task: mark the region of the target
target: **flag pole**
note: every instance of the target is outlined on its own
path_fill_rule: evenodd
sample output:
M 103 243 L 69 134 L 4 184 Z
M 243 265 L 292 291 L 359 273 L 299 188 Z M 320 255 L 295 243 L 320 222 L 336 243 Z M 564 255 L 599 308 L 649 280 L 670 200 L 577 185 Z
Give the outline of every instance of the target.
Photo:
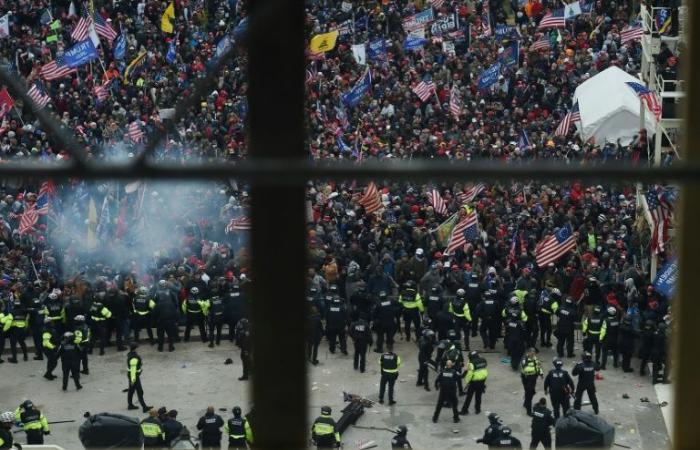
M 24 122 L 20 112 L 18 108 L 14 105 L 13 104 L 13 109 L 17 115 L 19 119 L 23 126 L 25 126 L 25 122 Z

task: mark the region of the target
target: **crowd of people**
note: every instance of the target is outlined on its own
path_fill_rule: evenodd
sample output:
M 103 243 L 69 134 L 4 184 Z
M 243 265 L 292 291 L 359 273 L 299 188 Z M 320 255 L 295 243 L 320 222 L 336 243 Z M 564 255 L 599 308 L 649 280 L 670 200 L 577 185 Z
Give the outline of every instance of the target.
M 391 350 L 396 332 L 418 342 L 420 363 L 474 376 L 476 361 L 457 353 L 494 348 L 500 338 L 515 370 L 525 370 L 534 348 L 556 345 L 559 357 L 572 357 L 573 331 L 582 328 L 585 348 L 598 369 L 606 369 L 609 356 L 626 371 L 632 370 L 632 355 L 640 356 L 639 373 L 653 360 L 655 381 L 667 381 L 665 335 L 671 322 L 669 299 L 655 290 L 649 272 L 650 233 L 639 208 L 635 187 L 625 183 L 467 183 L 426 185 L 375 180 L 379 209 L 368 213 L 369 190 L 352 182 L 311 181 L 307 188 L 308 219 L 309 361 L 316 365 L 319 342 L 327 336 L 331 352 L 347 352 L 346 335 L 355 341 L 354 367 L 364 373 L 367 349 Z M 567 164 L 646 163 L 652 143 L 643 129 L 631 144 L 582 142 L 573 129 L 556 134 L 577 85 L 612 65 L 634 74 L 640 69 L 641 47 L 637 40 L 621 44 L 621 31 L 638 20 L 631 1 L 596 1 L 561 28 L 538 28 L 542 16 L 561 6 L 559 1 L 308 1 L 306 19 L 308 37 L 340 28 L 335 48 L 321 55 L 310 53 L 306 84 L 309 157 L 318 160 L 338 159 L 439 158 L 457 162 L 485 159 L 516 163 L 552 158 Z M 1 268 L 0 354 L 9 340 L 10 364 L 28 360 L 27 343 L 32 342 L 37 360 L 46 360 L 46 379 L 62 360 L 65 390 L 69 376 L 89 375 L 88 356 L 113 345 L 121 351 L 144 337 L 159 350 L 174 350 L 183 325 L 185 342 L 194 328 L 208 346 L 220 345 L 223 328 L 240 348 L 245 381 L 252 366 L 247 315 L 252 280 L 246 239 L 248 198 L 246 186 L 230 183 L 191 188 L 153 185 L 26 180 L 1 184 L 0 264 Z M 10 34 L 0 38 L 0 63 L 43 90 L 51 100 L 45 105 L 77 136 L 91 159 L 131 158 L 145 140 L 128 127 L 134 123 L 146 134 L 164 128 L 168 137 L 156 153 L 157 160 L 237 159 L 246 158 L 246 51 L 241 46 L 216 80 L 216 89 L 177 124 L 164 114 L 189 92 L 223 48 L 221 43 L 245 22 L 247 2 L 174 2 L 171 33 L 162 31 L 163 4 L 152 1 L 88 2 L 0 1 L 0 17 L 8 16 Z M 0 160 L 68 157 L 36 119 L 32 106 L 17 100 L 0 124 Z M 99 60 L 59 79 L 46 80 L 41 69 L 73 44 L 72 33 L 86 15 L 99 15 L 119 36 L 111 41 L 100 35 Z M 404 19 L 432 7 L 436 20 L 454 15 L 454 27 L 446 34 L 427 26 L 421 47 L 408 50 Z M 537 244 L 564 227 L 570 228 L 576 246 L 544 267 L 537 264 Z M 450 253 L 441 230 L 446 220 L 474 213 L 478 232 Z M 505 63 L 495 84 L 479 90 L 479 76 L 518 42 L 514 63 Z M 681 51 L 665 47 L 656 60 L 662 77 L 676 77 Z M 354 104 L 347 104 L 343 97 L 369 69 L 371 89 Z M 423 101 L 413 90 L 420 83 L 434 83 L 434 92 Z M 677 31 L 676 3 L 654 2 L 672 8 L 670 33 Z M 480 404 L 476 378 L 464 390 Z M 673 257 L 671 245 L 658 255 L 660 265 Z M 392 404 L 392 375 L 381 373 Z M 41 205 L 48 205 L 32 222 L 26 218 Z M 365 58 L 356 55 L 356 46 L 367 43 Z M 156 225 L 159 214 L 168 219 L 166 229 Z M 95 87 L 106 87 L 107 98 L 98 98 Z M 426 367 L 420 386 L 430 388 Z M 135 66 L 129 63 L 145 51 L 145 57 Z M 481 335 L 483 346 L 469 339 Z

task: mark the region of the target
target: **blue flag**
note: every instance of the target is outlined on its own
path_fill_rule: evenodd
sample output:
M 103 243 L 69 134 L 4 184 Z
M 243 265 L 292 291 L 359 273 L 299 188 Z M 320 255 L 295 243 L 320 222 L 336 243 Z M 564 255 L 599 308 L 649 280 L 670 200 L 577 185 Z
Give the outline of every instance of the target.
M 236 39 L 241 39 L 243 36 L 247 31 L 248 27 L 248 17 L 246 16 L 237 24 L 233 31 L 233 37 Z
M 44 9 L 40 17 L 40 23 L 45 26 L 49 24 L 52 20 L 52 17 L 50 12 L 48 9 Z
M 518 66 L 519 60 L 519 41 L 513 41 L 504 47 L 504 51 L 499 55 L 498 60 L 502 64 L 507 67 L 514 66 Z
M 63 56 L 64 64 L 70 68 L 76 68 L 98 58 L 97 51 L 91 39 L 89 38 L 79 42 L 72 47 L 65 51 Z
M 366 72 L 358 79 L 352 89 L 347 93 L 342 95 L 342 102 L 348 107 L 353 107 L 357 105 L 361 100 L 363 95 L 368 92 L 371 87 L 371 74 L 369 68 L 367 68 Z
M 166 56 L 166 61 L 168 64 L 172 64 L 175 62 L 177 53 L 176 52 L 176 39 L 172 39 L 170 43 L 169 44 L 168 50 Z
M 115 60 L 122 60 L 125 58 L 126 48 L 126 43 L 125 36 L 122 32 L 114 41 L 114 46 L 113 55 Z
M 494 34 L 497 41 L 501 41 L 505 39 L 518 39 L 519 35 L 516 26 L 510 26 L 502 24 L 497 24 L 495 28 Z
M 230 35 L 226 35 L 220 39 L 216 45 L 216 50 L 215 55 L 217 58 L 221 56 L 232 44 L 233 43 L 233 39 Z
M 404 50 L 408 51 L 409 50 L 415 50 L 421 48 L 427 43 L 427 39 L 423 38 L 419 36 L 409 34 L 406 39 L 404 46 Z
M 336 141 L 337 145 L 341 153 L 350 153 L 352 152 L 352 148 L 345 143 L 342 138 L 342 136 L 337 136 Z
M 482 72 L 478 79 L 478 86 L 479 90 L 485 90 L 498 81 L 498 77 L 500 73 L 501 64 L 500 62 L 491 66 Z
M 654 284 L 656 290 L 665 296 L 670 298 L 674 293 L 678 272 L 678 267 L 677 260 L 673 259 L 664 265 L 657 274 Z
M 387 52 L 384 37 L 376 40 L 369 42 L 367 50 L 368 56 L 370 60 L 386 60 L 387 56 Z

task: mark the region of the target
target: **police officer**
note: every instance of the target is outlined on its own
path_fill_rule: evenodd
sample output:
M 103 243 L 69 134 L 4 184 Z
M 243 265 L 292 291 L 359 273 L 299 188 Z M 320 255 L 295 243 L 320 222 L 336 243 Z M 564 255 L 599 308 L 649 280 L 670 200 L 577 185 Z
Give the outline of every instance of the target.
M 14 439 L 13 434 L 11 430 L 14 423 L 14 415 L 10 410 L 0 414 L 0 449 L 10 449 L 14 448 Z
M 52 371 L 57 367 L 58 356 L 57 352 L 59 344 L 59 337 L 53 321 L 52 319 L 46 318 L 44 321 L 44 329 L 42 335 L 42 348 L 47 360 L 46 371 L 43 376 L 48 380 L 52 380 L 56 378 Z
M 561 294 L 559 288 L 553 288 L 549 294 L 541 296 L 538 309 L 540 332 L 540 343 L 542 347 L 551 347 L 552 323 L 552 316 L 557 313 L 559 307 L 559 303 L 561 299 Z M 547 293 L 543 290 L 543 294 Z
M 544 380 L 544 387 L 545 395 L 549 394 L 553 409 L 555 419 L 559 418 L 561 408 L 561 414 L 565 414 L 570 407 L 570 396 L 574 391 L 575 386 L 573 380 L 568 372 L 563 369 L 563 362 L 559 359 L 553 360 L 554 369 L 550 370 Z
M 242 364 L 242 376 L 237 379 L 240 381 L 248 380 L 251 369 L 251 352 L 252 348 L 250 324 L 247 318 L 243 318 L 238 321 L 235 329 L 236 343 L 240 350 L 240 356 Z
M 111 286 L 105 296 L 104 305 L 109 309 L 112 314 L 110 318 L 106 321 L 107 329 L 106 333 L 108 346 L 111 338 L 112 331 L 114 331 L 116 338 L 117 351 L 124 351 L 128 349 L 124 345 L 124 340 L 128 339 L 130 330 L 128 322 L 129 312 L 128 303 L 126 299 L 126 295 L 115 286 Z
M 555 335 L 557 338 L 557 354 L 559 358 L 564 358 L 564 348 L 566 345 L 566 355 L 568 358 L 575 357 L 573 350 L 574 346 L 574 337 L 576 317 L 576 308 L 572 297 L 566 297 L 562 306 L 555 313 L 558 319 Z
M 28 445 L 40 445 L 44 444 L 44 435 L 49 435 L 50 431 L 46 417 L 30 400 L 25 400 L 15 411 L 15 421 L 20 423 L 22 429 L 26 434 Z
M 511 311 L 506 318 L 505 323 L 505 329 L 504 344 L 510 358 L 511 367 L 513 371 L 517 371 L 522 357 L 525 350 L 525 346 L 526 330 L 523 321 L 519 319 L 519 314 L 515 311 Z
M 667 384 L 668 380 L 669 371 L 667 363 L 667 327 L 665 322 L 660 322 L 658 325 L 656 330 L 653 335 L 651 351 L 650 355 L 652 363 L 652 384 L 662 383 Z
M 465 350 L 469 350 L 469 342 L 472 318 L 470 308 L 465 296 L 467 292 L 462 288 L 458 289 L 455 297 L 449 302 L 449 311 L 454 317 L 457 332 L 463 336 L 464 342 Z
M 426 391 L 430 391 L 428 376 L 429 370 L 429 364 L 432 364 L 432 355 L 435 345 L 435 334 L 433 330 L 429 329 L 424 329 L 418 344 L 419 351 L 418 354 L 418 366 L 419 364 L 416 386 L 423 386 Z
M 524 390 L 524 400 L 523 407 L 526 409 L 528 416 L 532 416 L 532 399 L 536 391 L 537 376 L 543 377 L 543 371 L 539 359 L 536 357 L 534 349 L 530 348 L 522 360 L 521 365 L 521 379 Z
M 148 296 L 148 289 L 142 285 L 137 291 L 136 297 L 134 298 L 132 307 L 133 309 L 131 321 L 131 327 L 133 331 L 135 342 L 140 342 L 140 330 L 145 328 L 151 345 L 155 344 L 152 328 L 152 311 L 155 307 L 155 301 Z
M 221 438 L 222 434 L 221 429 L 224 425 L 224 421 L 220 415 L 216 414 L 213 406 L 209 406 L 206 411 L 205 415 L 199 418 L 197 425 L 197 429 L 200 430 L 200 448 L 205 449 L 221 449 Z
M 656 323 L 651 319 L 645 320 L 645 322 L 640 332 L 640 346 L 639 350 L 640 366 L 639 375 L 645 376 L 648 363 L 651 357 L 654 333 L 656 332 Z
M 401 358 L 391 351 L 387 351 L 386 353 L 382 354 L 379 360 L 381 376 L 380 380 L 379 401 L 380 405 L 384 403 L 384 395 L 388 383 L 388 389 L 389 405 L 392 405 L 396 403 L 394 397 L 394 386 L 398 377 L 398 373 L 401 362 Z
M 83 389 L 80 383 L 80 372 L 81 350 L 79 344 L 79 338 L 72 332 L 65 332 L 62 341 L 57 351 L 57 354 L 61 360 L 63 378 L 62 379 L 62 390 L 67 391 L 68 379 L 70 375 L 73 379 L 77 390 Z
M 358 285 L 356 290 L 352 294 L 349 299 L 352 309 L 352 313 L 363 314 L 368 317 L 371 312 L 371 308 L 372 304 L 371 299 L 367 291 L 366 287 L 364 283 Z
M 56 292 L 51 292 L 46 298 L 43 311 L 46 319 L 52 320 L 56 329 L 60 336 L 63 332 L 63 328 L 65 321 L 65 311 L 63 303 Z
M 216 292 L 209 301 L 208 314 L 209 340 L 209 347 L 213 349 L 215 341 L 217 346 L 220 345 L 222 330 L 224 322 L 224 303 L 222 297 Z
M 611 306 L 607 308 L 607 316 L 605 319 L 605 334 L 602 345 L 602 358 L 601 369 L 605 371 L 609 352 L 612 352 L 613 362 L 613 367 L 618 368 L 618 346 L 620 323 L 617 311 L 614 307 Z
M 89 311 L 92 327 L 92 335 L 95 340 L 99 342 L 100 351 L 100 355 L 105 355 L 105 350 L 104 349 L 107 343 L 107 332 L 106 321 L 112 316 L 112 312 L 104 305 L 105 292 L 100 291 L 95 294 L 94 299 Z
M 407 427 L 404 425 L 398 427 L 396 434 L 391 441 L 391 449 L 412 449 L 410 444 L 406 437 L 407 435 Z
M 448 332 L 448 339 L 443 351 L 442 351 L 440 360 L 438 366 L 443 369 L 448 359 L 453 362 L 455 370 L 461 372 L 464 366 L 464 358 L 462 353 L 461 344 L 458 335 L 453 329 Z
M 582 362 L 577 363 L 573 370 L 573 375 L 579 377 L 575 392 L 574 409 L 581 410 L 582 396 L 585 390 L 587 393 L 595 414 L 598 414 L 598 403 L 596 395 L 596 391 L 594 382 L 595 378 L 595 372 L 598 368 L 597 363 L 593 363 L 591 352 L 584 352 Z
M 157 411 L 153 409 L 143 411 L 148 412 L 149 416 L 142 421 L 140 425 L 144 439 L 144 448 L 161 448 L 165 442 L 165 434 L 162 428 L 162 424 L 157 415 Z
M 622 358 L 622 368 L 625 373 L 633 372 L 631 365 L 631 358 L 635 349 L 635 341 L 637 337 L 637 332 L 633 326 L 629 316 L 625 316 L 622 320 L 619 332 L 620 336 L 619 341 L 619 348 Z
M 404 321 L 404 332 L 406 336 L 406 342 L 410 341 L 411 323 L 414 327 L 415 337 L 416 342 L 418 341 L 421 327 L 421 315 L 424 311 L 424 308 L 421 296 L 416 289 L 415 282 L 410 280 L 405 283 L 402 291 L 399 296 L 399 302 L 402 308 L 402 313 Z
M 307 337 L 307 360 L 316 366 L 319 362 L 317 358 L 318 354 L 318 348 L 324 334 L 322 319 L 318 309 L 316 306 L 312 306 L 309 318 L 309 324 L 308 322 L 309 329 Z
M 6 312 L 4 303 L 0 298 L 0 363 L 5 363 L 1 356 L 4 352 L 6 335 L 8 334 L 12 325 L 13 318 L 12 313 Z
M 77 315 L 74 319 L 74 328 L 73 332 L 76 338 L 76 342 L 79 346 L 80 352 L 80 359 L 83 368 L 81 373 L 87 375 L 89 374 L 88 359 L 89 348 L 91 348 L 91 333 L 89 328 L 85 322 L 85 316 L 81 315 Z
M 555 423 L 555 419 L 552 415 L 552 411 L 547 408 L 545 398 L 541 398 L 537 404 L 533 408 L 531 431 L 531 439 L 530 448 L 534 450 L 541 442 L 546 450 L 551 448 L 551 428 Z
M 346 327 L 348 319 L 346 306 L 339 296 L 335 295 L 332 299 L 328 306 L 326 314 L 326 332 L 329 344 L 329 350 L 333 355 L 338 341 L 340 348 L 342 354 L 347 355 Z
M 443 308 L 444 302 L 441 291 L 440 287 L 436 285 L 432 287 L 428 296 L 427 297 L 425 306 L 427 315 L 433 322 L 436 320 L 437 314 Z
M 311 429 L 312 439 L 318 450 L 325 449 L 331 449 L 340 447 L 340 434 L 337 430 L 336 423 L 331 416 L 332 411 L 330 407 L 324 405 L 321 409 L 321 415 L 315 419 Z
M 177 327 L 178 315 L 177 304 L 173 302 L 169 294 L 166 295 L 165 291 L 160 287 L 154 296 L 155 300 L 155 306 L 153 309 L 153 319 L 157 329 L 158 351 L 162 353 L 163 349 L 165 336 L 167 333 L 169 348 L 169 352 L 175 349 L 174 343 L 178 333 Z
M 182 305 L 182 311 L 185 316 L 186 322 L 184 338 L 184 342 L 189 342 L 192 327 L 196 325 L 199 329 L 201 341 L 206 344 L 207 340 L 207 335 L 205 327 L 205 319 L 209 304 L 207 300 L 200 298 L 200 290 L 197 286 L 190 288 L 190 294 Z
M 524 296 L 522 305 L 523 309 L 523 313 L 527 316 L 527 320 L 525 323 L 527 338 L 527 345 L 536 349 L 537 337 L 539 333 L 538 318 L 538 302 L 539 300 L 536 289 L 532 289 Z
M 13 300 L 11 313 L 12 319 L 11 325 L 9 330 L 10 340 L 10 345 L 12 357 L 7 359 L 9 363 L 17 363 L 17 345 L 18 343 L 23 353 L 23 360 L 28 361 L 27 347 L 25 342 L 27 326 L 28 326 L 28 313 L 26 308 L 22 303 L 18 297 Z
M 601 350 L 602 344 L 606 334 L 607 325 L 600 306 L 596 305 L 593 309 L 593 314 L 589 317 L 584 317 L 582 324 L 582 331 L 585 337 L 583 343 L 584 351 L 591 352 L 595 351 L 595 360 L 596 364 L 600 363 Z
M 492 447 L 497 448 L 522 449 L 521 441 L 511 435 L 512 431 L 509 427 L 503 427 L 501 430 L 500 435 L 491 445 Z
M 528 322 L 528 316 L 523 310 L 519 298 L 516 296 L 512 296 L 509 300 L 507 305 L 503 309 L 501 314 L 504 319 L 510 316 L 516 317 L 524 323 Z
M 479 331 L 484 345 L 484 349 L 495 349 L 495 345 L 498 337 L 499 331 L 498 304 L 496 299 L 494 290 L 489 290 L 484 293 L 482 300 L 478 303 L 476 308 L 477 314 L 481 319 L 481 323 Z
M 242 417 L 241 409 L 238 405 L 232 408 L 233 417 L 228 420 L 224 426 L 224 430 L 230 440 L 228 442 L 229 450 L 248 450 L 247 441 L 252 440 L 246 437 L 251 434 L 249 422 L 245 417 Z
M 88 315 L 88 309 L 83 301 L 78 297 L 74 295 L 69 297 L 68 303 L 65 307 L 66 325 L 67 329 L 71 330 L 75 328 L 75 317 L 79 315 L 86 316 Z
M 175 410 L 171 410 L 166 413 L 161 415 L 159 409 L 159 414 L 162 425 L 161 426 L 163 430 L 165 437 L 165 444 L 169 447 L 174 440 L 179 436 L 182 431 L 184 427 L 182 423 L 177 420 L 178 412 Z
M 248 317 L 248 309 L 247 298 L 244 291 L 241 288 L 239 281 L 233 280 L 230 289 L 228 292 L 228 298 L 225 304 L 225 315 L 227 324 L 229 328 L 229 337 L 232 343 L 235 336 L 235 327 L 240 319 Z
M 467 385 L 467 390 L 465 402 L 459 414 L 468 415 L 468 410 L 473 396 L 475 399 L 475 413 L 478 414 L 481 412 L 481 398 L 486 389 L 486 381 L 488 377 L 487 362 L 476 350 L 469 353 L 469 361 L 464 379 Z
M 128 393 L 127 397 L 129 410 L 139 409 L 133 403 L 133 396 L 136 392 L 140 404 L 144 413 L 152 409 L 152 406 L 147 406 L 143 396 L 143 390 L 140 377 L 142 372 L 142 360 L 136 351 L 138 344 L 134 343 L 130 343 L 130 351 L 127 355 L 128 387 Z
M 43 338 L 42 337 L 44 329 L 43 325 L 46 311 L 42 301 L 37 294 L 31 297 L 27 305 L 28 319 L 28 329 L 31 333 L 35 349 L 35 353 L 34 360 L 43 360 L 42 347 Z
M 365 372 L 366 355 L 368 347 L 372 342 L 372 335 L 370 326 L 366 319 L 365 313 L 360 313 L 359 318 L 350 325 L 350 335 L 353 340 L 354 347 L 353 366 L 355 370 L 359 369 L 361 373 Z
M 489 426 L 485 430 L 482 438 L 476 440 L 477 443 L 482 443 L 490 447 L 495 444 L 493 443 L 501 436 L 501 432 L 503 428 L 502 423 L 498 414 L 492 412 L 488 414 Z
M 457 424 L 460 420 L 457 407 L 458 400 L 457 393 L 463 391 L 460 374 L 453 366 L 453 362 L 448 360 L 445 366 L 441 371 L 435 381 L 435 388 L 439 390 L 439 395 L 435 410 L 432 419 L 433 423 L 437 423 L 442 407 L 446 405 L 452 408 L 453 416 L 453 422 Z
M 452 331 L 456 335 L 455 329 L 456 327 L 455 320 L 455 316 L 449 312 L 449 304 L 445 304 L 442 310 L 438 311 L 434 325 L 437 331 L 439 341 L 441 340 L 447 339 L 448 332 Z
M 325 311 L 323 299 L 316 287 L 310 287 L 309 290 L 307 297 L 306 295 L 307 303 L 310 310 L 314 306 L 318 311 L 320 315 Z
M 465 296 L 472 317 L 471 324 L 471 337 L 476 337 L 477 334 L 480 315 L 477 307 L 482 297 L 482 292 L 484 291 L 484 287 L 480 282 L 478 273 L 474 272 L 471 275 L 465 290 Z
M 381 354 L 384 350 L 384 345 L 385 339 L 389 351 L 393 350 L 394 336 L 399 326 L 398 316 L 400 312 L 400 306 L 396 301 L 389 299 L 385 290 L 378 293 L 378 301 L 373 314 L 374 319 L 373 324 L 377 337 L 376 342 L 377 346 L 374 351 Z

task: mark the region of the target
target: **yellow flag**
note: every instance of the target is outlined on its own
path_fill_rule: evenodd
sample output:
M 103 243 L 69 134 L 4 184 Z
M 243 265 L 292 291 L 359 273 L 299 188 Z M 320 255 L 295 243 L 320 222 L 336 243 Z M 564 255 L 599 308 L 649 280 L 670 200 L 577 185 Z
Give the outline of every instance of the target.
M 129 82 L 129 77 L 140 67 L 144 64 L 147 53 L 144 51 L 131 61 L 124 71 L 123 78 L 124 76 L 124 82 L 127 83 Z
M 330 32 L 317 35 L 312 38 L 310 44 L 310 50 L 314 53 L 320 53 L 329 51 L 335 48 L 337 38 L 339 33 L 335 30 Z
M 175 18 L 174 2 L 171 2 L 168 6 L 163 14 L 161 21 L 161 31 L 168 33 L 174 33 L 174 28 L 171 20 Z
M 87 249 L 95 249 L 97 246 L 97 242 L 96 231 L 98 222 L 96 208 L 94 200 L 93 201 L 92 196 L 89 201 L 88 212 L 87 237 Z

